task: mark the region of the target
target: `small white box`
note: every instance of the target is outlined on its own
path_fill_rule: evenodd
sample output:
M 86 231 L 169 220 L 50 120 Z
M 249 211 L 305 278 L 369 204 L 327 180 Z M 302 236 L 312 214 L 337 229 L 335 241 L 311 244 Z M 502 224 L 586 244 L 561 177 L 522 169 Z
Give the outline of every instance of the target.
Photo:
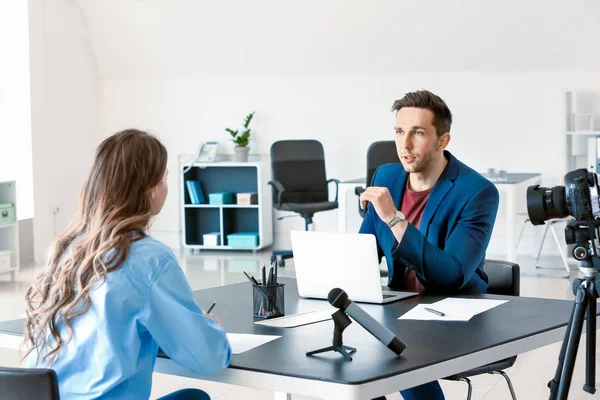
M 9 270 L 11 267 L 11 251 L 6 250 L 8 251 L 0 251 L 0 270 Z
M 257 204 L 258 202 L 257 193 L 255 192 L 251 192 L 253 193 L 237 193 L 236 197 L 237 199 L 237 204 L 240 205 L 248 205 Z
M 203 245 L 208 246 L 220 246 L 220 232 L 210 232 L 212 233 L 207 233 L 203 235 Z

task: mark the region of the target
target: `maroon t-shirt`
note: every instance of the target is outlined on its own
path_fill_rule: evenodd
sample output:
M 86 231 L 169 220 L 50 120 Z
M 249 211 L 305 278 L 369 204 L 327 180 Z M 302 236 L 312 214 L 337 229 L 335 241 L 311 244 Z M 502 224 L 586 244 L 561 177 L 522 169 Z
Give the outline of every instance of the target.
M 406 185 L 400 209 L 406 217 L 407 221 L 418 229 L 420 225 L 425 207 L 428 199 L 433 188 L 419 192 L 412 191 L 409 187 L 409 179 L 407 179 Z M 423 292 L 425 288 L 416 276 L 415 272 L 408 268 L 405 268 L 403 281 L 404 285 L 403 289 L 408 291 Z

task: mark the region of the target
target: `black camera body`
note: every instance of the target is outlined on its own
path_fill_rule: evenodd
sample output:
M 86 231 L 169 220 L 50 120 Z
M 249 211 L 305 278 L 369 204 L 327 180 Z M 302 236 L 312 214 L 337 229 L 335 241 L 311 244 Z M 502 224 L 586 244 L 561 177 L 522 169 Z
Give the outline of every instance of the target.
M 528 187 L 527 192 L 527 207 L 530 220 L 533 225 L 542 225 L 546 220 L 558 218 L 563 218 L 569 215 L 580 221 L 591 221 L 600 215 L 599 190 L 600 192 L 597 175 L 585 169 L 577 169 L 566 174 L 564 180 L 566 186 L 556 186 L 552 188 L 541 187 L 538 185 Z

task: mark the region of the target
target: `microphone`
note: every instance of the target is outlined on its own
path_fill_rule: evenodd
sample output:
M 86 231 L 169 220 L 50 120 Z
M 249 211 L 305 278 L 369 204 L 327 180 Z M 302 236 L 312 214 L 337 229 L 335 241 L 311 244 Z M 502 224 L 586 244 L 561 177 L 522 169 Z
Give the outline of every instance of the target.
M 350 300 L 346 292 L 339 288 L 333 288 L 328 295 L 328 301 L 334 308 L 339 308 L 361 325 L 370 333 L 397 355 L 400 355 L 407 345 L 397 337 L 389 330 L 382 325 L 360 307 Z

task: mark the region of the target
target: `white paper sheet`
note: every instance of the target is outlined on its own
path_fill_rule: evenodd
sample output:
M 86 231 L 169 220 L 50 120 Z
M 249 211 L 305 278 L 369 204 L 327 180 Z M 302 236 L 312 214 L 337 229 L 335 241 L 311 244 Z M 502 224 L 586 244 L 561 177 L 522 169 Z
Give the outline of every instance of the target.
M 446 321 L 469 321 L 473 316 L 486 311 L 507 302 L 508 300 L 471 299 L 458 298 L 447 298 L 432 304 L 419 304 L 397 319 L 402 320 L 423 320 Z M 424 309 L 430 308 L 445 314 L 444 316 L 440 316 Z
M 288 315 L 281 317 L 264 320 L 255 322 L 255 324 L 274 327 L 289 328 L 328 320 L 332 319 L 331 315 L 338 310 L 334 308 L 329 308 L 331 309 L 320 310 L 303 313 Z
M 282 336 L 268 335 L 246 334 L 227 333 L 227 336 L 231 345 L 233 354 L 239 354 L 269 342 L 278 339 Z

